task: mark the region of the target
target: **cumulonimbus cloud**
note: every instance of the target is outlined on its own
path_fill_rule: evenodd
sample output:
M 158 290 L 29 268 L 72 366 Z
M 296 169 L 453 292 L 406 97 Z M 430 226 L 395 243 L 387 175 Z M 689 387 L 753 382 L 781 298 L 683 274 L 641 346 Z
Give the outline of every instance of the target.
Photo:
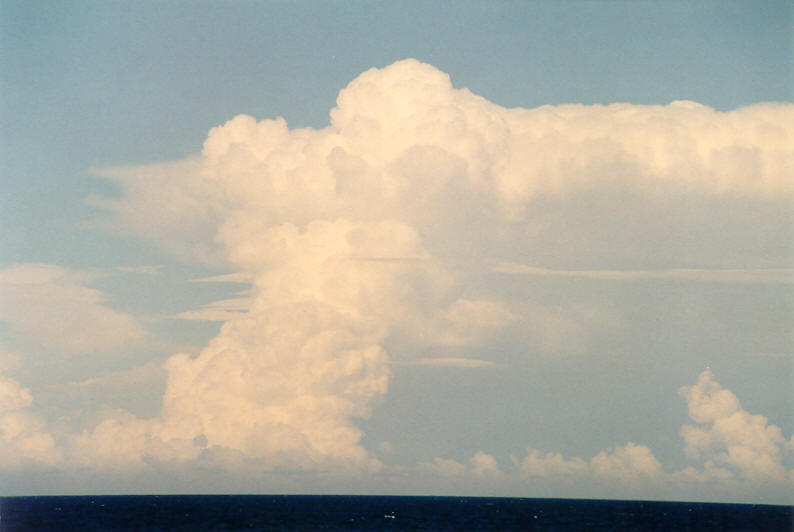
M 119 199 L 91 198 L 92 203 L 113 213 L 108 225 L 151 240 L 182 256 L 226 267 L 251 283 L 250 297 L 244 307 L 211 309 L 224 324 L 218 336 L 195 358 L 179 353 L 167 361 L 168 379 L 161 417 L 143 421 L 119 411 L 71 442 L 81 463 L 140 462 L 142 456 L 187 460 L 221 448 L 262 460 L 268 467 L 322 468 L 334 464 L 369 469 L 381 467 L 365 447 L 354 419 L 369 416 L 372 404 L 387 392 L 390 371 L 386 340 L 397 336 L 414 345 L 471 346 L 523 319 L 530 332 L 551 321 L 563 329 L 566 342 L 540 341 L 550 349 L 579 344 L 580 321 L 562 319 L 564 307 L 547 314 L 537 307 L 524 307 L 468 283 L 472 270 L 499 262 L 543 264 L 532 258 L 536 249 L 553 249 L 556 241 L 595 261 L 622 257 L 604 238 L 585 232 L 596 226 L 588 215 L 621 228 L 633 254 L 666 227 L 663 216 L 647 220 L 651 231 L 631 233 L 636 226 L 611 213 L 578 210 L 577 194 L 595 190 L 604 195 L 627 189 L 644 217 L 648 206 L 686 214 L 680 205 L 662 204 L 660 190 L 709 202 L 713 197 L 772 202 L 792 195 L 794 105 L 763 104 L 723 113 L 695 103 L 678 101 L 669 105 L 549 106 L 533 109 L 505 109 L 464 89 L 455 89 L 446 73 L 412 59 L 363 73 L 340 92 L 326 129 L 290 129 L 283 119 L 258 121 L 243 114 L 211 130 L 200 155 L 178 162 L 98 171 L 121 186 Z M 647 448 L 630 444 L 596 456 L 585 467 L 605 475 L 655 474 L 659 466 Z M 549 202 L 570 202 L 567 220 L 542 215 Z M 129 444 L 114 457 L 105 442 L 121 437 Z M 581 464 L 550 457 L 572 471 Z M 684 243 L 678 258 L 700 248 Z M 521 466 L 535 471 L 537 459 Z M 481 459 L 473 468 L 491 468 Z

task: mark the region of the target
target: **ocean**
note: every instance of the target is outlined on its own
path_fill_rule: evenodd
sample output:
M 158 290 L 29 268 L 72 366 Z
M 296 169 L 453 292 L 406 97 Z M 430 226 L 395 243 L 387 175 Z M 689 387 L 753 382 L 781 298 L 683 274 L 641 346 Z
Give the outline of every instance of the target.
M 435 531 L 520 530 L 578 531 L 585 530 L 648 530 L 783 531 L 793 530 L 793 507 L 768 505 L 595 500 L 457 497 L 263 495 L 151 495 L 147 496 L 53 496 L 0 498 L 0 530 L 5 532 L 28 531 L 234 531 L 238 530 L 305 531 L 431 530 Z

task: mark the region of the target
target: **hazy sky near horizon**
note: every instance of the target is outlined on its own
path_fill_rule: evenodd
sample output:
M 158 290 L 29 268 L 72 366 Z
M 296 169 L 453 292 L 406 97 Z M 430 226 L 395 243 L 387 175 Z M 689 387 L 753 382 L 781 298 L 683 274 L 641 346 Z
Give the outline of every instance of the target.
M 790 2 L 212 2 L 82 2 L 77 5 L 1 0 L 0 5 L 0 163 L 3 227 L 0 243 L 0 494 L 163 492 L 401 493 L 790 502 L 794 478 L 792 205 L 794 166 L 794 10 Z

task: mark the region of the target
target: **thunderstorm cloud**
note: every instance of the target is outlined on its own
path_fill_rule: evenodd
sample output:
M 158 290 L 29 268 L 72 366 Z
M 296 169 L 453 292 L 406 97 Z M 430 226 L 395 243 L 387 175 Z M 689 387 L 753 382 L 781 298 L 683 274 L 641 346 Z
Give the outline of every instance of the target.
M 384 458 L 366 444 L 360 423 L 388 393 L 394 364 L 493 371 L 494 361 L 470 358 L 462 351 L 508 335 L 532 357 L 583 354 L 593 333 L 622 328 L 620 314 L 596 299 L 549 305 L 519 297 L 501 288 L 510 276 L 548 276 L 613 280 L 668 279 L 702 282 L 792 284 L 786 249 L 774 244 L 789 231 L 794 169 L 794 105 L 769 103 L 723 112 L 685 100 L 665 105 L 568 105 L 507 109 L 452 84 L 448 75 L 429 65 L 411 59 L 362 73 L 340 92 L 326 128 L 290 128 L 283 118 L 260 120 L 242 114 L 209 131 L 201 153 L 182 161 L 98 170 L 121 189 L 119 198 L 91 197 L 90 203 L 110 213 L 104 223 L 122 233 L 147 239 L 181 258 L 223 269 L 228 275 L 201 281 L 243 283 L 238 295 L 179 314 L 177 318 L 222 321 L 219 333 L 196 355 L 176 353 L 165 362 L 167 378 L 160 414 L 144 419 L 122 409 L 106 410 L 95 424 L 74 432 L 47 427 L 32 405 L 31 393 L 12 379 L 0 379 L 0 426 L 6 466 L 15 459 L 67 469 L 137 470 L 161 463 L 232 463 L 238 456 L 268 470 L 383 472 Z M 426 474 L 491 479 L 503 476 L 609 479 L 630 484 L 716 477 L 792 481 L 781 457 L 790 450 L 779 428 L 750 413 L 707 372 L 692 386 L 681 388 L 693 424 L 680 429 L 687 455 L 701 464 L 679 472 L 666 471 L 648 446 L 631 442 L 600 450 L 588 459 L 530 448 L 509 469 L 482 450 L 465 462 L 441 457 L 414 467 Z M 53 350 L 69 354 L 136 341 L 144 334 L 133 318 L 104 306 L 101 294 L 54 266 L 24 265 L 0 273 L 0 281 L 19 313 L 5 308 L 1 317 Z M 84 335 L 98 321 L 104 334 Z M 444 356 L 426 356 L 434 348 Z

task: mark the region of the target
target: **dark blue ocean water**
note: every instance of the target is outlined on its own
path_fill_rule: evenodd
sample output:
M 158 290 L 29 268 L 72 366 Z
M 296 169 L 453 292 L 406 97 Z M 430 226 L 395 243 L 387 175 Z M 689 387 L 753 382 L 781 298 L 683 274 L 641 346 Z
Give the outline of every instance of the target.
M 578 530 L 738 530 L 779 531 L 792 530 L 793 507 L 785 506 L 702 503 L 504 498 L 365 496 L 178 495 L 174 496 L 61 496 L 0 498 L 0 530 L 9 532 L 22 531 L 147 531 L 170 530 L 198 531 L 203 530 L 446 530 L 463 531 L 486 530 Z

